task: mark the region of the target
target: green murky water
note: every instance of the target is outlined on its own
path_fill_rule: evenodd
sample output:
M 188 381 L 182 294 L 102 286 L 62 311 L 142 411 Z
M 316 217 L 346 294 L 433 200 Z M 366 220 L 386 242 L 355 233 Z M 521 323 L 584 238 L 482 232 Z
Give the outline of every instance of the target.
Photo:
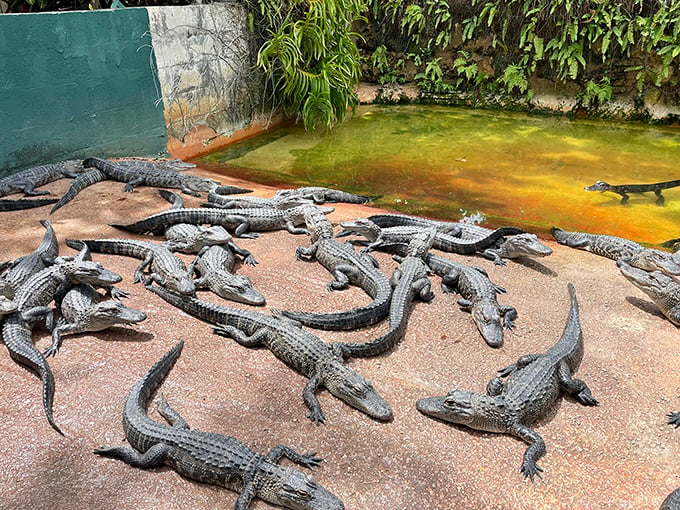
M 308 133 L 298 126 L 282 128 L 204 157 L 200 164 L 222 173 L 270 185 L 322 185 L 370 195 L 383 195 L 376 205 L 409 213 L 458 220 L 466 210 L 469 215 L 478 211 L 486 215 L 490 226 L 512 224 L 545 235 L 553 225 L 566 229 L 618 235 L 653 244 L 680 235 L 680 188 L 665 190 L 665 206 L 656 206 L 654 194 L 632 195 L 628 206 L 620 206 L 620 196 L 610 193 L 586 192 L 583 188 L 599 179 L 615 184 L 646 183 L 680 179 L 680 129 L 598 120 L 582 120 L 432 106 L 359 107 L 353 118 L 329 132 Z

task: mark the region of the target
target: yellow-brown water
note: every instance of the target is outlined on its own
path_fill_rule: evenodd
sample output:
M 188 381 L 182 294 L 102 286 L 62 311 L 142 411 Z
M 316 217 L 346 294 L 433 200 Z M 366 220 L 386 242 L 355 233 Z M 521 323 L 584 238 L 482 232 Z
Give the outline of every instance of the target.
M 309 133 L 298 127 L 286 127 L 202 158 L 201 164 L 224 173 L 271 185 L 320 185 L 366 194 L 384 196 L 375 204 L 408 213 L 455 220 L 478 211 L 486 215 L 488 226 L 515 225 L 546 236 L 551 226 L 626 237 L 651 245 L 680 235 L 680 188 L 664 190 L 665 206 L 656 206 L 654 194 L 632 195 L 627 206 L 620 205 L 621 196 L 611 193 L 588 192 L 583 189 L 599 179 L 614 184 L 648 183 L 680 179 L 680 128 L 595 120 L 582 120 L 432 106 L 359 107 L 354 117 L 329 132 Z

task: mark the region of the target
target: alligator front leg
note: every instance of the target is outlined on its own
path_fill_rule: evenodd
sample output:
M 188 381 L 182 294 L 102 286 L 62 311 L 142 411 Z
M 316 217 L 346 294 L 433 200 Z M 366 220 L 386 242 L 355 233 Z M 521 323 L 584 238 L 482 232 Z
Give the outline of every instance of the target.
M 75 323 L 68 323 L 64 322 L 60 323 L 61 318 L 57 326 L 52 331 L 52 343 L 43 353 L 46 359 L 51 356 L 55 356 L 58 352 L 63 342 L 62 335 L 69 334 L 75 334 L 82 331 L 82 327 Z
M 495 265 L 507 265 L 500 255 L 499 250 L 490 248 L 482 251 L 482 256 L 487 259 L 493 261 Z
M 416 296 L 420 299 L 425 302 L 430 302 L 435 296 L 431 289 L 431 281 L 427 278 L 422 278 L 413 282 L 412 287 L 414 291 Z
M 675 428 L 676 428 L 680 427 L 680 412 L 675 412 L 677 413 L 668 413 L 667 415 L 668 419 L 667 423 L 675 426 Z
M 184 187 L 184 186 L 180 188 L 182 193 L 192 196 L 196 197 L 200 197 L 201 196 L 200 193 L 187 187 Z
M 135 177 L 126 183 L 124 187 L 124 192 L 128 193 L 132 193 L 137 185 L 142 184 L 144 181 L 143 177 Z
M 284 445 L 279 445 L 272 448 L 265 456 L 274 463 L 278 463 L 282 457 L 285 457 L 297 464 L 310 469 L 320 463 L 323 459 L 316 457 L 315 452 L 306 452 L 303 454 L 299 454 L 289 447 Z
M 662 195 L 662 190 L 660 190 L 656 189 L 658 190 L 654 190 L 655 196 L 656 194 L 657 199 L 655 203 L 658 206 L 663 206 L 665 201 L 664 197 Z
M 510 375 L 516 371 L 524 368 L 530 364 L 541 356 L 540 354 L 530 354 L 528 355 L 524 355 L 519 358 L 516 363 L 512 364 L 508 366 L 498 370 L 500 377 L 506 377 Z
M 598 404 L 598 401 L 592 396 L 591 392 L 586 383 L 579 379 L 573 379 L 567 363 L 563 360 L 558 367 L 558 377 L 561 385 L 564 390 L 575 398 L 580 404 L 587 406 L 594 406 Z
M 535 462 L 546 453 L 545 443 L 539 434 L 522 424 L 518 424 L 511 428 L 509 432 L 519 437 L 530 445 L 525 451 L 523 461 L 520 470 L 524 477 L 529 477 L 533 483 L 535 475 L 542 479 L 540 472 L 543 471 Z
M 218 324 L 212 328 L 214 333 L 229 338 L 231 338 L 241 345 L 247 347 L 254 347 L 263 344 L 263 340 L 267 337 L 268 332 L 266 328 L 262 328 L 258 330 L 252 335 L 248 336 L 241 330 L 233 326 L 225 324 Z
M 28 196 L 36 196 L 45 195 L 51 193 L 47 190 L 35 190 L 33 183 L 29 182 L 23 182 L 18 184 L 23 193 Z
M 621 205 L 626 205 L 629 199 L 629 195 L 627 193 L 620 191 L 616 191 L 616 193 L 620 194 L 622 197 L 621 201 Z
M 233 242 L 228 242 L 227 244 L 232 251 L 240 256 L 243 260 L 243 264 L 255 266 L 258 262 L 257 261 L 250 251 L 240 248 Z
M 171 451 L 171 446 L 161 443 L 154 445 L 143 454 L 132 448 L 121 447 L 105 448 L 98 448 L 93 451 L 95 454 L 106 457 L 119 459 L 134 467 L 143 468 L 150 468 L 159 466 L 163 464 L 168 455 Z
M 503 324 L 504 328 L 509 329 L 514 329 L 514 322 L 517 318 L 518 315 L 516 310 L 513 306 L 506 305 L 499 306 L 499 311 L 503 317 Z
M 190 428 L 187 422 L 170 406 L 165 397 L 162 393 L 161 398 L 156 404 L 157 412 L 174 428 L 184 430 L 189 430 Z
M 295 235 L 299 235 L 304 234 L 304 235 L 308 235 L 311 233 L 306 228 L 298 227 L 291 221 L 287 219 L 286 224 L 286 228 L 288 232 Z
M 311 412 L 308 416 L 314 423 L 318 424 L 325 423 L 326 420 L 318 400 L 315 394 L 315 392 L 321 383 L 321 379 L 319 375 L 315 374 L 308 381 L 303 391 L 303 398 L 306 405 L 310 410 Z
M 237 510 L 246 510 L 256 495 L 256 489 L 253 483 L 252 476 L 248 478 L 248 481 L 244 481 L 244 486 L 236 501 L 234 509 Z
M 444 293 L 457 293 L 457 285 L 460 273 L 459 273 L 454 270 L 441 277 L 441 288 Z
M 296 250 L 296 260 L 304 260 L 309 261 L 314 260 L 318 246 L 316 242 L 308 247 L 298 246 Z
M 139 283 L 144 281 L 145 279 L 143 274 L 143 270 L 150 265 L 153 259 L 154 255 L 153 251 L 149 250 L 149 253 L 148 253 L 134 272 L 133 283 Z

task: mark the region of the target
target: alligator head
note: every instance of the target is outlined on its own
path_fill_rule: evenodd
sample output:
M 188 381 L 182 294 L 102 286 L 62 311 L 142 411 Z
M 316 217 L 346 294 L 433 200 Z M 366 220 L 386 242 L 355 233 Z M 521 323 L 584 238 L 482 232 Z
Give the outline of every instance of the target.
M 680 265 L 673 259 L 671 254 L 659 250 L 646 248 L 631 256 L 625 259 L 631 266 L 648 271 L 660 271 L 667 274 L 674 275 L 680 275 Z
M 677 281 L 659 271 L 645 271 L 632 266 L 626 260 L 618 260 L 617 265 L 624 277 L 649 296 L 657 303 L 664 303 L 669 301 L 669 296 L 674 296 L 677 291 L 678 283 Z M 664 313 L 675 325 L 680 325 L 677 320 L 665 312 Z
M 92 307 L 89 311 L 90 322 L 89 327 L 90 331 L 99 331 L 118 324 L 135 324 L 144 320 L 148 317 L 144 312 L 124 306 L 120 301 L 114 300 L 105 300 Z
M 323 487 L 310 476 L 295 469 L 280 467 L 281 474 L 276 481 L 272 481 L 270 476 L 265 477 L 257 474 L 253 484 L 260 487 L 257 493 L 258 497 L 272 504 L 295 510 L 344 510 L 344 504 L 333 494 Z
M 232 241 L 234 239 L 224 227 L 217 225 L 208 227 L 200 227 L 198 234 L 196 236 L 196 240 L 200 245 L 205 246 L 224 244 Z
M 380 227 L 372 221 L 366 218 L 359 218 L 352 221 L 348 221 L 340 222 L 340 224 L 345 230 L 345 232 L 341 232 L 335 237 L 341 237 L 345 235 L 352 234 L 360 235 L 371 241 L 375 241 L 378 237 L 381 231 Z
M 183 178 L 182 182 L 185 187 L 193 191 L 198 192 L 207 192 L 221 185 L 221 183 L 213 179 L 205 178 L 200 177 L 186 174 L 182 174 Z
M 218 280 L 210 286 L 211 290 L 222 298 L 251 305 L 262 306 L 266 303 L 265 297 L 261 293 L 254 289 L 252 283 L 248 277 L 225 272 L 220 272 L 214 280 Z
M 0 295 L 0 317 L 17 311 L 17 304 L 9 298 L 3 295 Z
M 193 280 L 186 271 L 179 271 L 171 274 L 165 274 L 162 285 L 169 290 L 185 295 L 195 295 L 195 285 Z
M 610 189 L 611 185 L 603 181 L 596 181 L 593 185 L 585 187 L 584 189 L 588 191 L 606 191 Z
M 422 413 L 435 418 L 469 427 L 478 430 L 493 432 L 502 432 L 507 429 L 504 425 L 503 412 L 505 408 L 505 403 L 503 397 L 495 397 L 463 390 L 453 389 L 445 396 L 419 399 L 416 403 L 416 408 Z
M 337 360 L 334 360 L 325 364 L 322 371 L 323 384 L 329 392 L 349 405 L 378 420 L 385 421 L 391 421 L 393 417 L 393 412 L 390 406 L 377 392 L 370 381 Z
M 470 310 L 472 318 L 482 336 L 488 345 L 492 347 L 501 347 L 503 344 L 503 329 L 501 321 L 501 317 L 498 306 L 494 303 L 490 302 L 485 299 L 474 304 Z
M 535 234 L 525 233 L 508 237 L 503 244 L 503 256 L 506 258 L 516 258 L 521 256 L 532 257 L 544 257 L 552 254 L 553 250 L 540 242 Z
M 86 260 L 82 261 L 76 260 L 62 264 L 66 271 L 68 279 L 74 283 L 88 283 L 95 286 L 112 285 L 123 281 L 121 276 L 105 268 L 99 263 Z

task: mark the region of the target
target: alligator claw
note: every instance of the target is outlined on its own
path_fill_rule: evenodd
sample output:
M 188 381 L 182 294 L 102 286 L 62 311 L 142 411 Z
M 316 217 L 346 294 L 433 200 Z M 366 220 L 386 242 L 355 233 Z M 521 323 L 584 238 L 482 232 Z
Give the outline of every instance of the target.
M 243 264 L 248 265 L 254 266 L 258 264 L 257 260 L 255 258 L 252 254 L 250 254 L 243 259 Z
M 319 457 L 316 457 L 316 452 L 306 452 L 301 455 L 298 464 L 302 466 L 310 469 L 320 464 L 323 459 Z
M 525 478 L 529 477 L 533 483 L 534 481 L 534 476 L 538 476 L 538 478 L 542 479 L 540 472 L 544 470 L 538 466 L 534 461 L 525 461 L 520 468 L 520 472 L 524 475 Z
M 120 300 L 123 298 L 128 298 L 130 293 L 126 291 L 115 287 L 112 287 L 110 291 L 110 295 L 112 299 Z
M 668 413 L 667 416 L 669 418 L 667 423 L 675 426 L 675 428 L 676 428 L 680 427 L 680 412 L 676 412 L 678 413 Z
M 320 410 L 313 410 L 308 416 L 315 424 L 319 425 L 325 423 L 326 419 L 322 411 Z
M 579 403 L 586 406 L 594 406 L 598 405 L 598 401 L 593 397 L 589 390 L 582 390 L 576 397 Z
M 55 346 L 49 346 L 43 353 L 44 358 L 48 358 L 52 356 L 56 356 L 59 350 L 59 347 Z

